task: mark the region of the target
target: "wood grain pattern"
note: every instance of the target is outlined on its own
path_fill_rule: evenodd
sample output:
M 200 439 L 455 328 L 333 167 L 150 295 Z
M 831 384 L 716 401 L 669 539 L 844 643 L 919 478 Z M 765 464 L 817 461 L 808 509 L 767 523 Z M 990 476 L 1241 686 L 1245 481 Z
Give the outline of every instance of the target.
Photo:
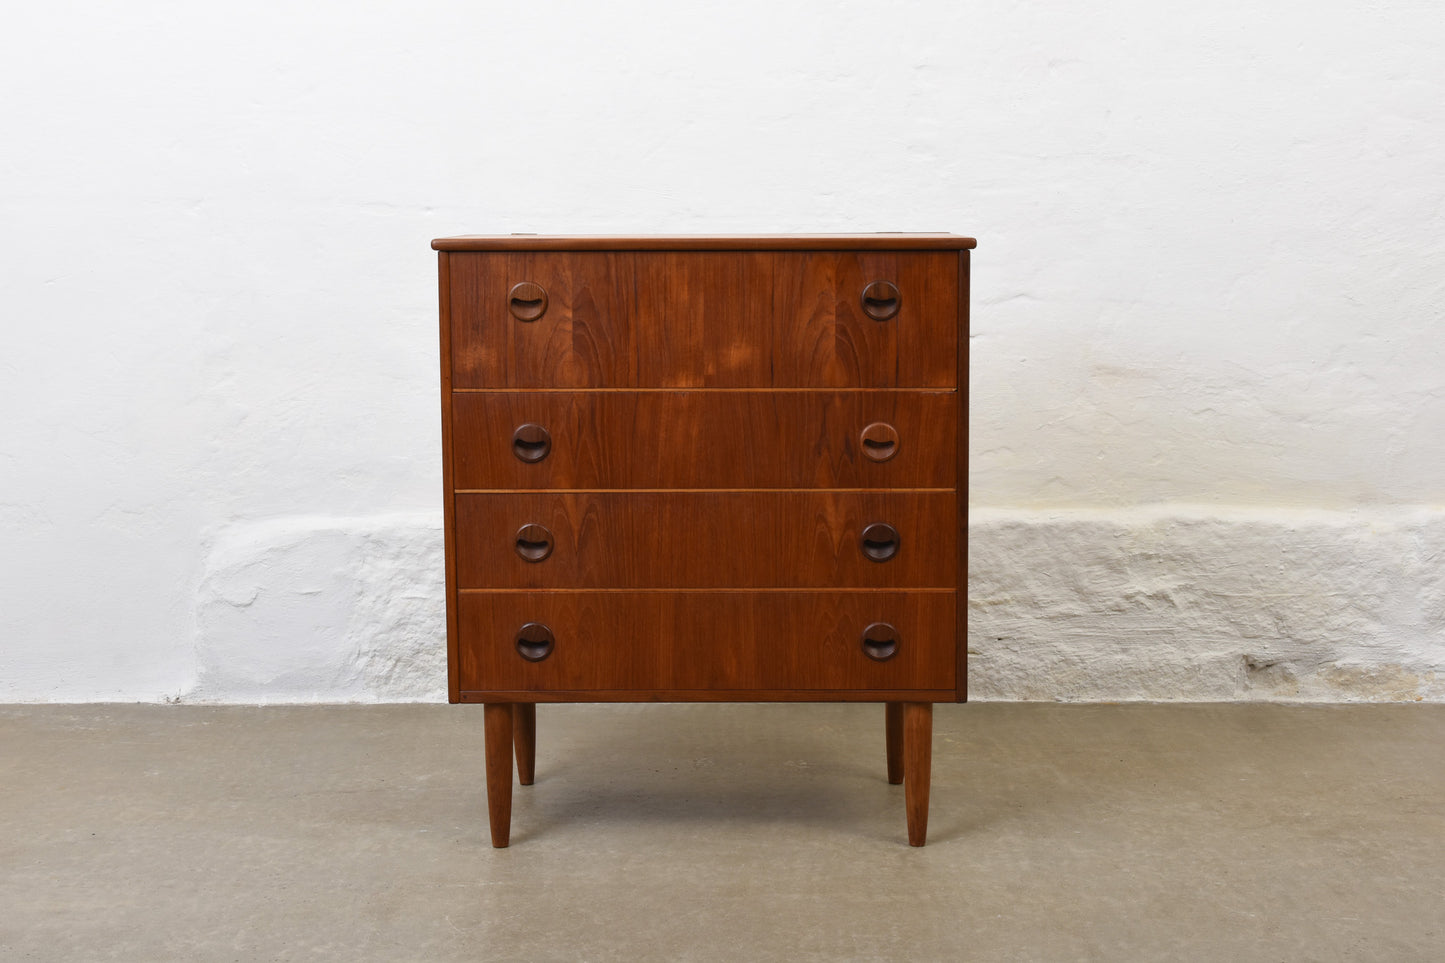
M 446 315 L 444 336 L 451 364 L 447 376 L 452 387 L 505 387 L 513 383 L 509 372 L 511 327 L 520 323 L 510 316 L 505 295 L 514 282 L 509 283 L 508 254 L 472 255 L 452 254 L 446 258 L 448 286 L 444 294 L 451 306 Z
M 465 690 L 555 691 L 560 690 L 872 690 L 951 689 L 954 684 L 954 592 L 832 592 L 758 593 L 666 592 L 492 592 L 460 595 L 459 604 L 461 687 Z M 513 640 L 519 625 L 536 621 L 551 628 L 557 640 L 554 652 L 542 662 L 529 662 L 517 656 Z M 899 629 L 899 653 L 885 663 L 869 659 L 861 649 L 861 633 L 868 624 L 885 620 Z
M 953 392 L 889 391 L 506 392 L 456 392 L 451 401 L 455 484 L 458 489 L 629 488 L 952 488 L 956 482 L 957 398 Z M 899 437 L 897 454 L 883 463 L 861 456 L 861 430 L 877 421 L 892 425 Z M 531 423 L 546 428 L 552 442 L 548 456 L 535 463 L 522 462 L 514 453 L 512 437 L 518 426 Z
M 457 576 L 460 589 L 503 588 L 956 587 L 956 500 L 952 491 L 939 492 L 619 492 L 458 494 L 455 500 Z M 881 563 L 865 558 L 860 541 L 865 526 L 883 522 L 897 529 L 900 539 L 897 555 Z M 516 532 L 526 524 L 541 524 L 551 531 L 555 546 L 543 562 L 527 562 L 516 553 Z
M 468 253 L 451 257 L 453 386 L 465 387 L 893 387 L 954 388 L 956 379 L 958 257 L 945 252 L 777 252 L 753 253 L 568 252 Z M 875 280 L 889 280 L 900 289 L 901 307 L 891 321 L 874 321 L 862 311 L 862 290 Z M 549 299 L 546 312 L 535 321 L 519 322 L 508 309 L 508 291 L 526 280 L 543 286 Z
M 477 251 L 550 250 L 573 251 L 593 250 L 704 251 L 808 250 L 946 250 L 969 249 L 976 246 L 976 239 L 948 233 L 899 233 L 883 232 L 863 234 L 667 235 L 548 235 L 526 234 L 496 235 L 470 235 L 434 239 L 431 246 L 438 251 Z
M 776 255 L 773 315 L 775 351 L 773 383 L 847 387 L 952 387 L 956 384 L 957 294 L 957 256 L 943 253 L 814 252 Z M 865 314 L 860 296 L 871 281 L 891 280 L 902 294 L 899 310 L 890 321 L 876 322 Z
M 453 258 L 453 383 L 457 386 L 528 386 L 580 387 L 635 384 L 637 356 L 633 254 L 589 252 L 579 253 L 460 255 Z M 538 320 L 527 322 L 517 320 L 509 310 L 508 293 L 520 282 L 538 283 L 547 293 L 547 310 Z
M 771 319 L 774 257 L 769 253 L 704 252 L 687 254 L 672 252 L 637 256 L 636 260 L 637 323 L 646 331 L 639 356 L 636 385 L 668 387 L 746 386 L 760 383 L 775 354 L 771 340 Z

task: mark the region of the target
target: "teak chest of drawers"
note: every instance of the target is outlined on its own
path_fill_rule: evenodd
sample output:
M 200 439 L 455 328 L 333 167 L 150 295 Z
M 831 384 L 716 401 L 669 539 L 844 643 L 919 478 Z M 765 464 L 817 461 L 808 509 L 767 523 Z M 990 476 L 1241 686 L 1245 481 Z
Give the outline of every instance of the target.
M 564 237 L 525 235 L 438 238 L 450 701 L 484 703 L 487 790 L 493 845 L 508 845 L 514 748 L 521 784 L 533 781 L 536 703 L 626 701 L 883 701 L 889 782 L 903 782 L 909 843 L 922 846 L 926 838 L 933 703 L 966 699 L 965 594 L 967 331 L 970 238 L 944 234 Z

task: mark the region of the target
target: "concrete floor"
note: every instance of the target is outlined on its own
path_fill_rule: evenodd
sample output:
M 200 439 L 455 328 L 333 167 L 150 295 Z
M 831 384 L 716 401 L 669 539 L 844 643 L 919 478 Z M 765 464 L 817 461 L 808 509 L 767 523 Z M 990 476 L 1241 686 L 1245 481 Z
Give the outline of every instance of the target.
M 930 845 L 914 850 L 905 844 L 902 790 L 884 781 L 882 707 L 867 705 L 632 705 L 540 707 L 536 785 L 516 788 L 512 848 L 490 848 L 483 787 L 480 706 L 213 707 L 0 706 L 0 959 L 7 960 L 1112 960 L 1440 960 L 1445 939 L 1445 706 L 1060 705 L 982 704 L 937 707 Z

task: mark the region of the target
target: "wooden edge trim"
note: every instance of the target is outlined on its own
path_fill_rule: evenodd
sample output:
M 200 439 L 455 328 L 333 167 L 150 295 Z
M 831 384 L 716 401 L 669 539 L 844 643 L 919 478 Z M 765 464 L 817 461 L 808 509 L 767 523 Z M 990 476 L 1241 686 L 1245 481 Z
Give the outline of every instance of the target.
M 438 253 L 439 301 L 439 349 L 441 373 L 441 424 L 445 558 L 445 576 L 449 703 L 462 702 L 459 669 L 459 634 L 457 606 L 456 548 L 455 541 L 453 452 L 452 445 L 452 371 L 450 347 L 451 321 L 449 255 L 445 252 Z
M 831 584 L 822 586 L 693 586 L 671 587 L 641 586 L 580 586 L 576 585 L 507 587 L 458 587 L 457 593 L 464 595 L 509 594 L 560 594 L 564 595 L 603 594 L 656 594 L 675 595 L 698 594 L 734 594 L 755 595 L 772 593 L 805 595 L 914 594 L 956 594 L 956 585 L 937 586 L 910 585 L 900 586 L 840 586 Z
M 590 488 L 543 488 L 539 489 L 509 488 L 478 489 L 470 488 L 455 489 L 456 495 L 547 494 L 557 495 L 574 494 L 761 494 L 875 494 L 879 495 L 902 494 L 952 494 L 956 491 L 953 487 L 841 488 L 633 488 L 619 487 L 603 488 L 594 487 Z
M 482 235 L 435 238 L 430 245 L 437 251 L 650 251 L 883 250 L 967 250 L 977 246 L 974 238 L 948 234 L 880 234 L 859 235 L 707 235 L 685 236 L 646 235 L 626 236 L 592 235 L 566 236 L 544 235 Z
M 739 387 L 698 386 L 554 387 L 453 387 L 454 394 L 506 394 L 529 395 L 563 394 L 572 395 L 607 394 L 751 394 L 766 395 L 789 394 L 841 395 L 854 394 L 952 394 L 955 390 L 955 385 L 941 386 L 897 386 L 858 388 L 851 387 L 765 386 Z
M 957 566 L 958 580 L 955 606 L 957 623 L 956 702 L 967 702 L 968 586 L 969 427 L 969 346 L 970 324 L 969 304 L 970 282 L 970 254 L 967 249 L 959 252 L 959 315 L 957 383 L 958 387 L 958 408 L 957 473 L 956 478 L 959 558 Z
M 717 702 L 955 702 L 955 690 L 782 690 L 463 690 L 460 694 L 462 703 L 476 704 L 495 703 L 605 703 L 623 702 L 646 703 L 673 702 L 680 703 Z

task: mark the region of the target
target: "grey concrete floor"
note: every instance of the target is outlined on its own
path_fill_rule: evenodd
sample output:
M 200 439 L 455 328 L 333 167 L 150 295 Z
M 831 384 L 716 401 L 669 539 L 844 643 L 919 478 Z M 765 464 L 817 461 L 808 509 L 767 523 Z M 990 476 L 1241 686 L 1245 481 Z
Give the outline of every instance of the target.
M 480 706 L 177 707 L 141 706 L 0 706 L 0 960 L 1440 960 L 1445 950 L 1445 706 L 1082 706 L 982 704 L 937 707 L 930 845 L 906 846 L 902 791 L 884 780 L 882 707 L 867 705 L 636 705 L 539 707 L 537 784 L 516 789 L 511 849 L 488 845 Z

